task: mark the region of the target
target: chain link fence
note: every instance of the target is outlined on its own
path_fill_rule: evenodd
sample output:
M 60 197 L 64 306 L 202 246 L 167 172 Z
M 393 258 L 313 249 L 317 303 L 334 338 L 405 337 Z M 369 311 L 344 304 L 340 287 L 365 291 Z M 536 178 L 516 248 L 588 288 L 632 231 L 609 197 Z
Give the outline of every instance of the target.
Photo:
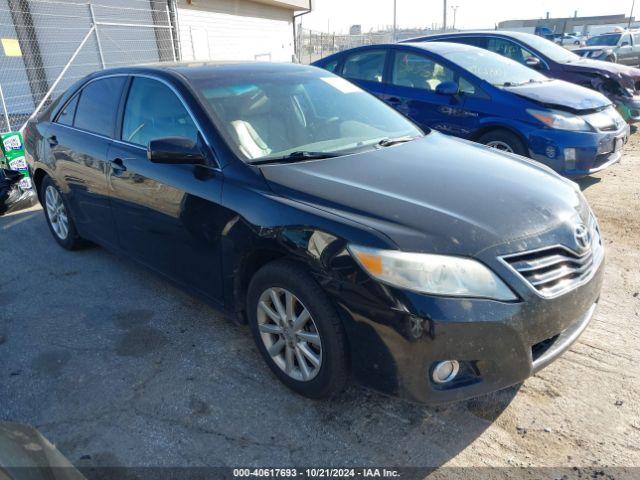
M 174 28 L 172 3 L 164 0 L 0 0 L 0 132 L 20 129 L 29 117 L 46 106 L 73 83 L 91 72 L 109 67 L 177 60 L 179 56 Z
M 299 27 L 296 32 L 297 36 L 296 41 L 296 55 L 299 62 L 308 64 L 334 53 L 352 48 L 361 46 L 388 43 L 405 40 L 416 37 L 443 32 L 436 29 L 410 30 L 403 30 L 396 32 L 395 39 L 392 31 L 366 33 L 357 35 L 319 32 Z

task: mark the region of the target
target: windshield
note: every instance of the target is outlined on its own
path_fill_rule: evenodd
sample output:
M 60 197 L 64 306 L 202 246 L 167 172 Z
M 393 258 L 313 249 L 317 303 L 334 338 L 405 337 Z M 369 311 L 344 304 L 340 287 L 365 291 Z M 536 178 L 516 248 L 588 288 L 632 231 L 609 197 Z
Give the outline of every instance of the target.
M 547 77 L 515 61 L 495 53 L 478 49 L 473 49 L 473 51 L 461 51 L 451 52 L 447 54 L 447 59 L 472 73 L 481 79 L 495 86 L 516 86 L 530 83 L 548 81 Z
M 558 63 L 567 63 L 581 59 L 580 57 L 561 46 L 544 38 L 534 35 L 526 35 L 526 39 L 521 39 L 525 44 L 536 50 L 541 54 Z M 520 40 L 520 37 L 513 37 Z
M 591 38 L 586 41 L 586 46 L 616 46 L 620 39 L 620 34 L 608 34 L 604 35 L 599 35 Z
M 274 70 L 263 73 L 248 71 L 243 75 L 211 76 L 190 80 L 207 106 L 214 121 L 224 132 L 227 138 L 249 162 L 292 155 L 304 158 L 301 154 L 311 152 L 318 158 L 323 154 L 344 154 L 369 148 L 378 148 L 391 138 L 423 136 L 422 132 L 404 117 L 374 97 L 342 78 L 324 71 L 307 69 L 293 72 L 289 69 L 284 71 Z

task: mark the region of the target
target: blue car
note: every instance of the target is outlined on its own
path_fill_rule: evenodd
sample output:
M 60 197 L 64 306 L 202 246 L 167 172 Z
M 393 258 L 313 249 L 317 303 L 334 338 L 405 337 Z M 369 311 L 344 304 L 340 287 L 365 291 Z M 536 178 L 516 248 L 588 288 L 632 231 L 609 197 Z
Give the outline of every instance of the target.
M 343 76 L 383 100 L 425 129 L 433 129 L 505 151 L 529 157 L 547 165 L 564 176 L 580 177 L 602 170 L 620 159 L 621 151 L 629 136 L 630 128 L 607 98 L 600 93 L 560 80 L 551 79 L 515 61 L 480 48 L 455 43 L 435 42 L 431 43 L 409 43 L 367 46 L 344 51 L 317 61 L 314 65 Z

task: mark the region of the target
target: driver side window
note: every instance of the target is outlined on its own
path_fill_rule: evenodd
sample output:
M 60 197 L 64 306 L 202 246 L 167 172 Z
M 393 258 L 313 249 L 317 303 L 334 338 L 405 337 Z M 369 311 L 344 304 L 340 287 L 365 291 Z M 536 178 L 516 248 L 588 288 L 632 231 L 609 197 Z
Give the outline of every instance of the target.
M 509 58 L 522 64 L 526 64 L 526 59 L 534 55 L 533 54 L 512 41 L 500 38 L 488 38 L 487 50 L 497 53 L 505 57 Z
M 455 81 L 455 73 L 451 70 L 422 55 L 399 51 L 395 55 L 392 76 L 392 84 L 401 86 L 426 90 L 434 90 L 441 83 L 449 81 Z
M 146 147 L 151 140 L 166 137 L 182 137 L 197 141 L 197 129 L 189 113 L 174 92 L 164 84 L 156 80 L 140 77 L 135 77 L 130 88 L 124 113 L 122 132 L 122 140 L 127 142 Z

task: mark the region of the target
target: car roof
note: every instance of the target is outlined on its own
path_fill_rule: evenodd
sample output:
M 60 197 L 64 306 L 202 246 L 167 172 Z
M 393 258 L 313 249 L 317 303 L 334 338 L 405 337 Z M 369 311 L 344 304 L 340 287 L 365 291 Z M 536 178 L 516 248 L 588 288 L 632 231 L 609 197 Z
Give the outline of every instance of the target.
M 530 38 L 538 36 L 530 33 L 501 30 L 476 30 L 474 31 L 469 31 L 434 34 L 404 41 L 401 43 L 408 43 L 425 41 L 427 39 L 431 39 L 467 36 L 498 36 L 515 38 L 525 42 Z
M 165 62 L 113 68 L 108 68 L 92 74 L 90 78 L 120 74 L 155 74 L 172 76 L 176 74 L 193 80 L 219 75 L 225 75 L 259 73 L 267 74 L 272 73 L 297 73 L 315 71 L 315 68 L 310 66 L 290 63 L 258 62 L 247 61 L 227 62 Z

